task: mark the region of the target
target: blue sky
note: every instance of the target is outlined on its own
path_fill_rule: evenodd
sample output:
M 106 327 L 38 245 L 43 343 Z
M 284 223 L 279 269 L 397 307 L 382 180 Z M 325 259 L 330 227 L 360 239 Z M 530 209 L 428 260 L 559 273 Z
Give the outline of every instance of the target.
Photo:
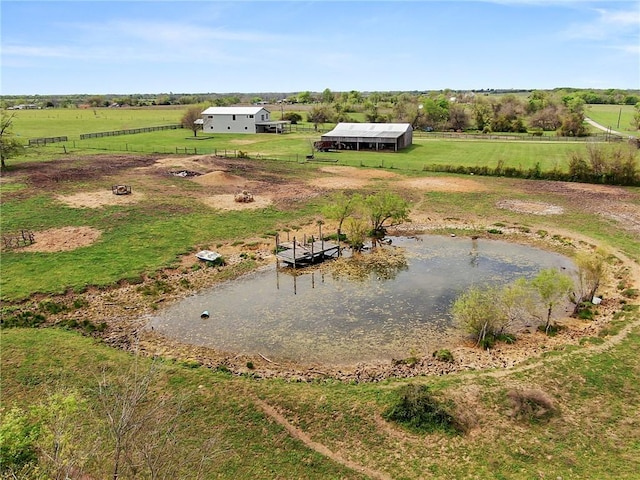
M 322 91 L 376 91 L 509 88 L 546 89 L 559 87 L 640 89 L 640 1 L 500 0 L 450 1 L 302 1 L 55 1 L 1 0 L 1 95 L 87 94 L 277 92 Z

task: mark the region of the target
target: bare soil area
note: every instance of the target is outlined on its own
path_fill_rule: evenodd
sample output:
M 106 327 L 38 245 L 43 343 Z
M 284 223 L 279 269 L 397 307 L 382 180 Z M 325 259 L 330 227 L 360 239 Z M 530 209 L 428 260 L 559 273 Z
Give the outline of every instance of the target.
M 101 231 L 90 227 L 63 227 L 34 232 L 35 243 L 21 248 L 18 250 L 28 252 L 56 252 L 72 250 L 90 245 L 101 237 Z
M 516 212 L 527 213 L 538 215 L 556 215 L 564 213 L 564 209 L 560 206 L 542 202 L 531 202 L 516 200 L 502 200 L 496 204 L 499 208 L 508 209 Z
M 116 195 L 110 190 L 100 190 L 102 191 L 84 192 L 68 195 L 60 195 L 56 197 L 57 200 L 73 208 L 99 208 L 105 206 L 130 204 L 139 202 L 144 199 L 145 195 L 141 193 L 135 192 L 125 195 Z
M 577 205 L 585 212 L 600 216 L 615 221 L 619 227 L 635 235 L 640 236 L 640 204 L 637 197 L 630 189 L 614 186 L 564 182 L 536 181 L 522 184 L 524 191 L 534 194 L 548 193 L 561 196 L 573 205 Z

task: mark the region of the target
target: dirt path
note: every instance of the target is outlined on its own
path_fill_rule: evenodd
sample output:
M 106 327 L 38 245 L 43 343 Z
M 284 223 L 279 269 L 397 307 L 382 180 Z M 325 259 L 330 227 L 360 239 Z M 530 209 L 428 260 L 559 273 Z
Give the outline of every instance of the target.
M 391 477 L 385 473 L 374 470 L 345 458 L 341 455 L 332 451 L 324 445 L 311 439 L 305 432 L 291 424 L 288 420 L 273 407 L 262 400 L 255 398 L 253 400 L 264 412 L 270 418 L 280 425 L 294 438 L 304 443 L 307 447 L 328 458 L 350 469 L 374 479 L 391 480 Z
M 628 135 L 626 135 L 620 132 L 613 130 L 598 123 L 591 119 L 592 118 L 585 117 L 585 122 L 593 126 L 594 127 L 613 135 L 616 135 L 622 137 L 624 137 Z

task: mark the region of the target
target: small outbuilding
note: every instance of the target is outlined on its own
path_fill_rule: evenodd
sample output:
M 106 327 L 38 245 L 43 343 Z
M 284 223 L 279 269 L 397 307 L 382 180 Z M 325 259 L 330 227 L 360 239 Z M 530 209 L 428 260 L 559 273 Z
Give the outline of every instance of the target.
M 210 107 L 202 112 L 202 117 L 203 133 L 283 133 L 288 125 L 290 125 L 290 121 L 272 121 L 270 117 L 270 112 L 264 108 L 259 106 L 253 106 L 249 107 Z
M 321 136 L 321 141 L 316 143 L 323 149 L 329 149 L 374 150 L 378 151 L 383 150 L 388 150 L 397 151 L 406 148 L 412 144 L 412 134 L 413 130 L 411 124 L 407 123 L 339 123 L 333 130 Z

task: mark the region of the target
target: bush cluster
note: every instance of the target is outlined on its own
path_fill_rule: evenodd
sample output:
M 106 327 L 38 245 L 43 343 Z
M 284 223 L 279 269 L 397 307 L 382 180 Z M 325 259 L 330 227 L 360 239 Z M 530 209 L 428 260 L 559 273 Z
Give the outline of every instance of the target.
M 425 432 L 442 431 L 453 433 L 460 431 L 460 427 L 452 412 L 452 406 L 435 398 L 431 393 L 426 385 L 407 384 L 399 389 L 396 400 L 386 411 L 383 415 L 385 419 L 401 424 L 414 431 L 421 433 Z
M 630 186 L 640 186 L 640 173 L 636 151 L 632 148 L 625 149 L 621 147 L 609 151 L 603 147 L 589 145 L 587 149 L 587 155 L 577 152 L 573 152 L 568 159 L 568 168 L 566 172 L 557 168 L 547 171 L 542 171 L 541 166 L 538 162 L 532 168 L 509 167 L 500 161 L 496 167 L 482 166 L 440 165 L 433 164 L 424 166 L 422 171 L 475 175 L 547 180 Z

